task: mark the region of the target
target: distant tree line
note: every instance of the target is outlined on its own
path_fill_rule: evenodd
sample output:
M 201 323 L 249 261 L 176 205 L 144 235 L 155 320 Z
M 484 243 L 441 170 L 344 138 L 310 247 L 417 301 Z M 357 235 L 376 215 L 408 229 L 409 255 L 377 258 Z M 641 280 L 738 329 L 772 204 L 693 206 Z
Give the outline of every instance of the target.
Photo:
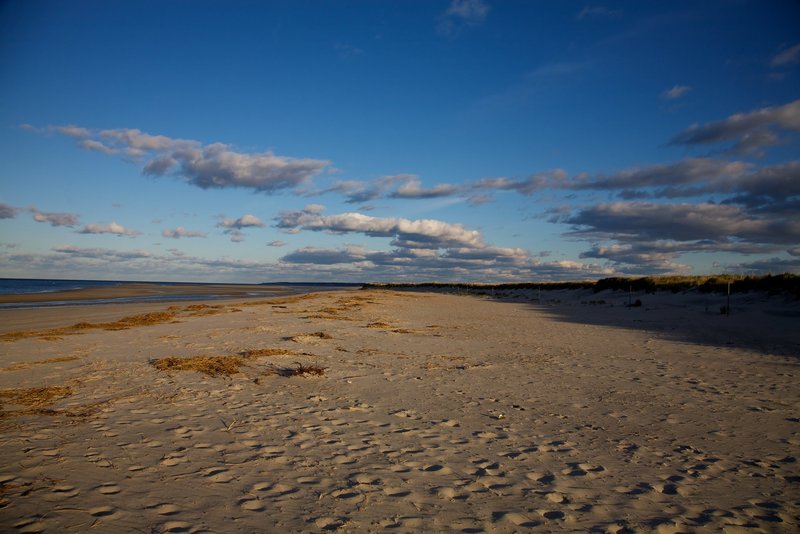
M 800 276 L 789 273 L 776 275 L 747 276 L 741 275 L 675 276 L 621 277 L 605 278 L 593 281 L 535 282 L 505 283 L 494 284 L 474 283 L 426 282 L 420 283 L 369 283 L 362 285 L 365 288 L 410 289 L 438 289 L 473 292 L 482 291 L 528 290 L 532 289 L 545 290 L 562 290 L 591 289 L 595 292 L 609 290 L 632 291 L 650 293 L 661 291 L 670 291 L 674 293 L 696 290 L 702 293 L 726 293 L 730 284 L 730 293 L 743 293 L 758 291 L 774 294 L 789 294 L 800 299 Z

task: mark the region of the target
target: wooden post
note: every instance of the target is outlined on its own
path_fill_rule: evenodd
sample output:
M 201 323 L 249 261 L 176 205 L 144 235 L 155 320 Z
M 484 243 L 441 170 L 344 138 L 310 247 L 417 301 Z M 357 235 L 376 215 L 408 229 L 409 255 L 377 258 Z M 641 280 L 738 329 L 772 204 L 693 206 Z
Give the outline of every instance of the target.
M 727 316 L 730 316 L 731 310 L 730 298 L 731 290 L 731 283 L 729 280 L 727 287 L 727 306 L 726 311 Z

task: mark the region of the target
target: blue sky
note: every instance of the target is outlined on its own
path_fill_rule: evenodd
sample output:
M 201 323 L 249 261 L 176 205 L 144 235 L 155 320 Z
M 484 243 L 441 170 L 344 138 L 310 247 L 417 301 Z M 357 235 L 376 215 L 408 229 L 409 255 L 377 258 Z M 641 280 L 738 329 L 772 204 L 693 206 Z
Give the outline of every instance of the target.
M 606 2 L 537 2 L 481 0 L 293 1 L 266 2 L 67 2 L 5 1 L 0 10 L 0 276 L 236 282 L 280 281 L 456 280 L 485 281 L 581 279 L 618 275 L 800 271 L 800 4 L 794 1 Z

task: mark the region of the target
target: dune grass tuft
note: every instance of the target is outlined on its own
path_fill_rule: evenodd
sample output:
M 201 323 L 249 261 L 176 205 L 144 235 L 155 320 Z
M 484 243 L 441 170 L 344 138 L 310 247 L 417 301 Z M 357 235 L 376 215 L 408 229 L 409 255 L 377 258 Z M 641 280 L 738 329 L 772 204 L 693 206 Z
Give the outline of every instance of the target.
M 172 357 L 167 357 L 154 360 L 150 363 L 157 369 L 163 371 L 196 371 L 213 377 L 220 376 L 228 376 L 239 373 L 245 361 L 243 357 L 239 356 L 195 356 L 186 358 Z
M 59 357 L 42 360 L 12 364 L 12 365 L 4 368 L 0 368 L 0 372 L 12 371 L 24 369 L 37 365 L 52 363 L 56 363 L 63 362 L 72 361 L 80 359 L 78 356 L 66 356 L 64 357 Z
M 246 359 L 275 356 L 290 355 L 296 355 L 297 353 L 291 349 L 275 348 L 260 348 L 258 349 L 249 349 L 238 352 L 240 356 Z
M 289 349 L 275 348 L 244 349 L 235 355 L 177 357 L 170 356 L 151 360 L 151 364 L 157 369 L 163 371 L 196 371 L 213 377 L 220 376 L 229 376 L 241 372 L 241 368 L 247 366 L 247 362 L 257 358 L 273 356 L 296 355 L 296 352 Z
M 46 387 L 24 388 L 19 388 L 0 390 L 0 399 L 3 399 L 4 403 L 18 405 L 22 405 L 37 408 L 42 408 L 48 406 L 61 399 L 71 395 L 72 391 L 70 387 L 66 386 L 44 386 Z
M 41 330 L 11 332 L 0 335 L 0 341 L 16 341 L 22 339 L 36 337 L 48 340 L 55 340 L 60 339 L 64 336 L 80 334 L 87 330 L 97 329 L 108 330 L 122 330 L 134 327 L 155 325 L 173 321 L 178 315 L 173 311 L 165 311 L 163 312 L 154 312 L 124 317 L 116 321 L 99 323 L 80 322 L 69 326 L 51 329 Z

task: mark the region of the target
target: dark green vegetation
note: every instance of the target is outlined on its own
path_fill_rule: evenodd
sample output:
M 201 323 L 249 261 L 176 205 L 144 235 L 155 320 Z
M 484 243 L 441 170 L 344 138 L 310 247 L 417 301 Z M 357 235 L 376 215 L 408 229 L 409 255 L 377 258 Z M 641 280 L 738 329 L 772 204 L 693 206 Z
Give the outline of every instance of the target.
M 674 293 L 692 290 L 696 290 L 702 293 L 726 293 L 730 284 L 730 293 L 744 293 L 754 291 L 760 291 L 775 294 L 788 294 L 800 299 L 800 276 L 788 273 L 777 275 L 747 276 L 726 274 L 702 276 L 681 276 L 631 277 L 614 277 L 591 281 L 535 282 L 491 284 L 467 283 L 377 283 L 365 284 L 363 288 L 404 289 L 439 289 L 474 292 L 517 290 L 560 290 L 591 289 L 595 292 L 610 290 L 631 291 L 653 293 L 660 291 L 670 291 Z

